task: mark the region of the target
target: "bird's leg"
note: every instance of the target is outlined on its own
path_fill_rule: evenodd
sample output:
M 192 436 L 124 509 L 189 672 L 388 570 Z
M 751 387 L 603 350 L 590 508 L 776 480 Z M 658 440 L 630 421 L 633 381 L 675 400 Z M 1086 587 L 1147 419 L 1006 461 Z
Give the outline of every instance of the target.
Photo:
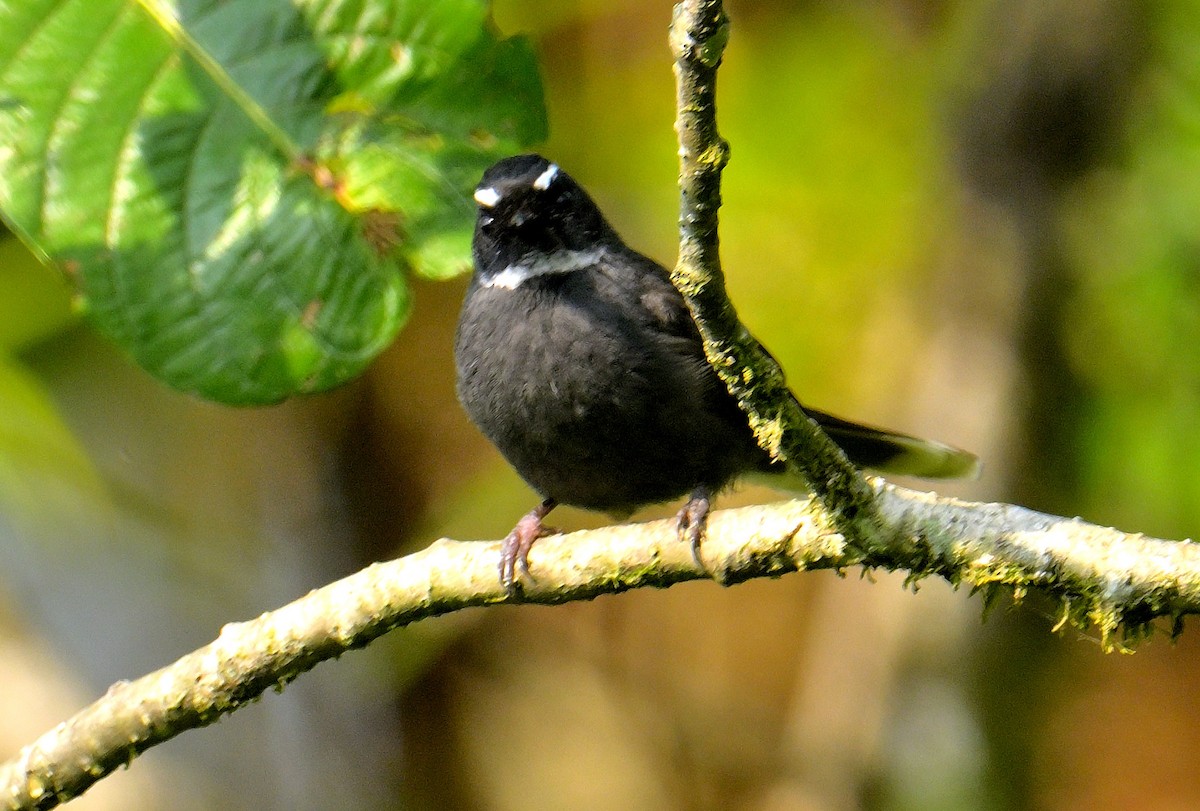
M 681 539 L 689 542 L 693 556 L 697 564 L 703 567 L 703 563 L 700 556 L 700 546 L 705 534 L 707 520 L 711 504 L 711 492 L 708 487 L 702 485 L 695 488 L 685 505 L 678 512 L 676 517 L 678 531 Z
M 529 571 L 528 554 L 534 542 L 540 538 L 553 532 L 542 525 L 542 519 L 558 504 L 554 498 L 547 498 L 538 506 L 521 518 L 511 532 L 504 539 L 498 568 L 501 583 L 510 594 L 517 592 L 520 587 L 515 575 L 518 568 L 523 576 L 533 580 Z

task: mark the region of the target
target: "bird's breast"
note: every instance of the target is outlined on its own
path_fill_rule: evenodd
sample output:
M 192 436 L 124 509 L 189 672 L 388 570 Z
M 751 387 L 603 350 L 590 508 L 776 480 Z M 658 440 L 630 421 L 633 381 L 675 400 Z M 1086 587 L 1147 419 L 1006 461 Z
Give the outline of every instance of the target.
M 635 290 L 627 302 L 599 295 L 585 277 L 533 279 L 513 289 L 473 286 L 463 306 L 456 343 L 458 394 L 469 416 L 533 488 L 564 503 L 616 512 L 681 496 L 699 484 L 723 485 L 743 462 L 728 450 L 735 445 L 728 426 L 712 412 L 705 392 L 708 382 L 696 375 L 696 359 L 678 356 L 678 345 L 648 327 Z

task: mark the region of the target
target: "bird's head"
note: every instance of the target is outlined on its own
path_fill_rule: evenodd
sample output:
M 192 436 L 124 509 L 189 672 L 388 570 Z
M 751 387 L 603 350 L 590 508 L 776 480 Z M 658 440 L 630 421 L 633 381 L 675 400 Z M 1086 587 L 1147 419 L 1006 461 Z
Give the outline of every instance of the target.
M 503 159 L 488 169 L 473 194 L 478 208 L 473 250 L 477 272 L 486 280 L 508 269 L 540 267 L 539 273 L 565 272 L 580 264 L 580 257 L 593 255 L 609 246 L 617 238 L 592 199 L 569 175 L 541 156 L 530 154 Z

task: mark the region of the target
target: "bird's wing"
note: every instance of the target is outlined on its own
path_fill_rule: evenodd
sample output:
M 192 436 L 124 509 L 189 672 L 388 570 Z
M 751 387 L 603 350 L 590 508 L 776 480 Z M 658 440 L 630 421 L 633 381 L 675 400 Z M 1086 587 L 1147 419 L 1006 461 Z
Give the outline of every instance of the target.
M 699 333 L 682 296 L 670 281 L 669 272 L 659 264 L 644 256 L 631 252 L 634 265 L 639 271 L 637 288 L 642 308 L 650 324 L 657 332 L 678 338 L 694 346 L 699 355 L 703 357 Z

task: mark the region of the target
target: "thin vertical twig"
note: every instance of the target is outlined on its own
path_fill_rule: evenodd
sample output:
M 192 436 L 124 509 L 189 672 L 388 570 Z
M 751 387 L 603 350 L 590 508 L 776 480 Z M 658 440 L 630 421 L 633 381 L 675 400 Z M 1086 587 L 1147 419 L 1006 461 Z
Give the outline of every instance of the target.
M 867 552 L 880 522 L 871 486 L 840 450 L 803 411 L 788 389 L 781 368 L 742 325 L 726 292 L 719 254 L 718 216 L 721 174 L 730 156 L 729 144 L 719 135 L 716 119 L 716 79 L 731 27 L 720 0 L 684 0 L 675 6 L 670 36 L 677 90 L 676 129 L 679 141 L 681 209 L 679 259 L 671 277 L 687 301 L 703 337 L 707 357 L 746 412 L 760 444 L 775 457 L 783 459 L 806 480 L 813 493 L 828 512 L 832 524 L 860 549 Z

